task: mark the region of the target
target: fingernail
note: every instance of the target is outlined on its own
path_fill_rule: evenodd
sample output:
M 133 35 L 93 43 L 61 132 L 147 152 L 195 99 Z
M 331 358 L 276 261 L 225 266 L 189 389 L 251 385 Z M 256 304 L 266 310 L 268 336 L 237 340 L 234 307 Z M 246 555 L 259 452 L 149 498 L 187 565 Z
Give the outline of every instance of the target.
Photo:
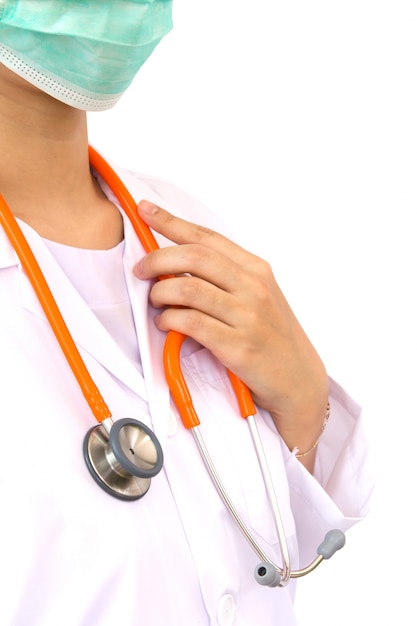
M 133 268 L 133 272 L 136 277 L 141 278 L 143 274 L 143 272 L 142 261 L 139 261 L 139 262 L 135 264 Z
M 147 200 L 141 200 L 139 203 L 138 207 L 143 214 L 152 215 L 156 213 L 158 209 L 158 207 L 153 203 Z

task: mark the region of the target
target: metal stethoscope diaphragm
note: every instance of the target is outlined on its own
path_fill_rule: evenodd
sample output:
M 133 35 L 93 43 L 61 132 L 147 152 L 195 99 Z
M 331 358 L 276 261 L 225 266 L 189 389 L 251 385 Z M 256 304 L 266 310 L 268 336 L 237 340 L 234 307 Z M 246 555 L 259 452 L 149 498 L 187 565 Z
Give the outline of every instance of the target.
M 85 436 L 83 446 L 84 458 L 88 468 L 95 481 L 109 494 L 124 500 L 136 500 L 146 494 L 150 486 L 152 478 L 158 474 L 163 465 L 163 454 L 161 446 L 153 431 L 140 421 L 129 418 L 120 419 L 115 422 L 108 418 L 101 423 L 91 428 Z

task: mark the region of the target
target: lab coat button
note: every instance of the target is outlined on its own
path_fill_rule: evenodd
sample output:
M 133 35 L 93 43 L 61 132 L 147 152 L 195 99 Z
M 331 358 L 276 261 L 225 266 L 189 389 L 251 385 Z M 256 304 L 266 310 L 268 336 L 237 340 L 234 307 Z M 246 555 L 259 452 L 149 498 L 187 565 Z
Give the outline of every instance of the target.
M 230 626 L 233 624 L 235 615 L 235 603 L 233 598 L 230 594 L 226 594 L 220 599 L 218 607 L 218 622 L 220 626 Z
M 175 435 L 178 429 L 178 421 L 175 413 L 171 408 L 169 412 L 168 423 L 168 436 L 172 436 Z

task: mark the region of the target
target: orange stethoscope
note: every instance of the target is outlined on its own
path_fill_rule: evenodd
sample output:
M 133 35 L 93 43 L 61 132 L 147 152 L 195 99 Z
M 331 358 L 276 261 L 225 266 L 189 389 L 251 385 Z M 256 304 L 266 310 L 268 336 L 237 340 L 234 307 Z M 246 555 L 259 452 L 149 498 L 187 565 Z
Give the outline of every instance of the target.
M 86 464 L 95 481 L 108 493 L 122 500 L 137 500 L 147 493 L 152 478 L 158 474 L 163 464 L 163 452 L 157 437 L 146 425 L 134 419 L 126 418 L 113 421 L 111 413 L 89 373 L 74 342 L 39 266 L 17 222 L 5 201 L 0 194 L 0 222 L 16 252 L 37 296 L 52 329 L 92 412 L 98 423 L 89 430 L 84 440 L 83 449 Z M 249 390 L 243 382 L 228 370 L 229 377 L 237 399 L 241 415 L 247 419 L 274 519 L 282 557 L 282 568 L 275 564 L 265 553 L 250 531 L 231 500 L 215 468 L 198 427 L 200 423 L 181 369 L 180 360 L 181 347 L 187 336 L 171 330 L 167 335 L 163 355 L 165 373 L 170 392 L 186 429 L 190 429 L 212 480 L 221 498 L 243 534 L 262 562 L 255 568 L 255 578 L 262 585 L 284 587 L 290 579 L 303 576 L 315 569 L 322 560 L 329 558 L 346 543 L 344 535 L 340 530 L 330 530 L 317 550 L 317 555 L 310 565 L 300 570 L 291 570 L 289 552 L 272 480 L 254 417 L 256 409 Z M 124 184 L 108 163 L 90 145 L 89 150 L 90 165 L 110 187 L 130 221 L 146 253 L 158 250 L 158 245 L 149 227 L 138 215 L 136 203 Z

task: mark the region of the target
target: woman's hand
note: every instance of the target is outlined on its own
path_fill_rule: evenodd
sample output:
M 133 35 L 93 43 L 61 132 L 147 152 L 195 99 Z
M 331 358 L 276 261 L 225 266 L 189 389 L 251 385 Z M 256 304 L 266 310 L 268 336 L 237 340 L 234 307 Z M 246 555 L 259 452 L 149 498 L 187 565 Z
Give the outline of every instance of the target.
M 270 267 L 265 261 L 243 249 L 218 233 L 178 218 L 144 199 L 138 206 L 140 216 L 154 230 L 177 244 L 148 254 L 133 269 L 139 279 L 153 279 L 171 274 L 172 278 L 155 282 L 150 293 L 150 303 L 161 311 L 154 321 L 161 331 L 174 330 L 191 337 L 208 349 L 249 387 L 256 403 L 271 413 L 277 428 L 290 449 L 297 447 L 302 453 L 314 444 L 320 434 L 328 398 L 327 376 L 322 362 L 296 319 L 277 284 Z M 308 454 L 305 465 L 310 463 Z

